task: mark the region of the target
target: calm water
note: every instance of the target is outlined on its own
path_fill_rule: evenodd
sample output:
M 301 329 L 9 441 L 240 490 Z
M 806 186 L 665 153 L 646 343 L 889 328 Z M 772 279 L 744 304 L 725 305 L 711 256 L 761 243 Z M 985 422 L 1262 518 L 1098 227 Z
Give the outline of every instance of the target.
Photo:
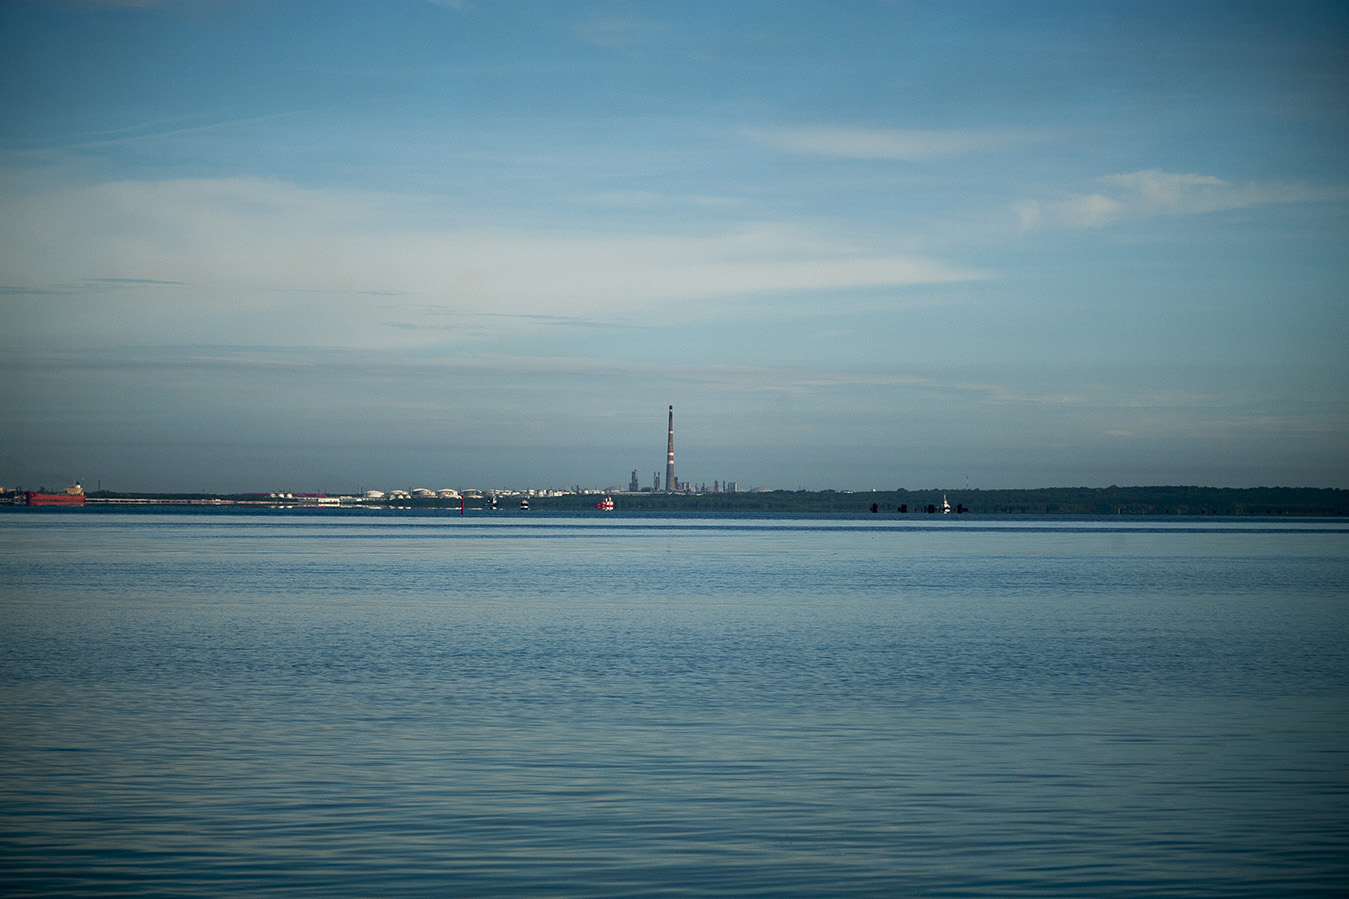
M 1337 521 L 906 518 L 779 520 L 625 518 L 621 516 L 145 513 L 7 510 L 0 514 L 0 888 L 6 895 L 587 896 L 1249 896 L 1349 894 L 1349 524 Z

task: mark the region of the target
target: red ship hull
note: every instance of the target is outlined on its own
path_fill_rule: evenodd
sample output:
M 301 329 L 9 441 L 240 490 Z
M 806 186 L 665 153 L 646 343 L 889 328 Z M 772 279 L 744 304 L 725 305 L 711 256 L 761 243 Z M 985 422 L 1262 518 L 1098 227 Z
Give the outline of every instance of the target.
M 26 504 L 30 506 L 84 506 L 86 497 L 82 494 L 55 494 L 26 492 Z

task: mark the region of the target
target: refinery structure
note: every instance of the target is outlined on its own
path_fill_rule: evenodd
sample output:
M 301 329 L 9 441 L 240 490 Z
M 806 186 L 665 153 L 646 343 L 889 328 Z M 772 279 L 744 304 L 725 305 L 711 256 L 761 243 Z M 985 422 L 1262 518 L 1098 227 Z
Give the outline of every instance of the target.
M 677 492 L 677 481 L 674 472 L 674 435 L 673 406 L 669 405 L 669 412 L 666 477 L 666 492 Z
M 710 491 L 706 482 L 697 487 L 690 483 L 683 482 L 675 475 L 674 430 L 674 420 L 673 405 L 668 406 L 667 443 L 664 489 L 662 492 L 659 472 L 653 474 L 652 492 L 677 493 L 720 493 L 724 492 L 733 493 L 738 492 L 737 482 L 714 480 Z M 642 492 L 638 485 L 637 472 L 633 470 L 628 492 L 633 493 Z
M 341 494 L 270 491 L 222 496 L 200 495 L 121 495 L 97 491 L 98 496 L 87 496 L 78 483 L 62 492 L 40 488 L 34 491 L 0 489 L 0 504 L 53 505 L 141 503 L 246 504 L 321 506 L 376 506 L 431 505 L 483 509 L 511 508 L 515 504 L 528 509 L 528 499 L 560 498 L 570 495 L 593 496 L 622 495 L 740 493 L 737 482 L 717 480 L 699 485 L 683 481 L 674 472 L 674 419 L 673 404 L 667 407 L 666 452 L 664 478 L 659 470 L 653 472 L 650 487 L 640 485 L 638 470 L 634 469 L 627 487 L 583 488 L 577 485 L 568 489 L 510 488 L 450 488 L 432 489 L 424 487 L 381 489 L 360 488 L 350 493 Z
M 642 486 L 638 469 L 633 469 L 626 487 L 583 488 L 579 485 L 568 489 L 467 489 L 462 491 L 451 489 L 431 490 L 423 488 L 385 491 L 363 490 L 354 496 L 325 498 L 327 503 L 353 502 L 377 503 L 383 501 L 394 503 L 409 500 L 442 500 L 479 503 L 486 508 L 498 508 L 498 504 L 506 500 L 559 497 L 568 495 L 679 494 L 733 493 L 741 492 L 736 481 L 715 479 L 710 486 L 705 483 L 697 485 L 682 480 L 675 474 L 674 455 L 674 408 L 670 404 L 667 408 L 666 451 L 664 477 L 659 470 L 652 472 L 650 486 Z

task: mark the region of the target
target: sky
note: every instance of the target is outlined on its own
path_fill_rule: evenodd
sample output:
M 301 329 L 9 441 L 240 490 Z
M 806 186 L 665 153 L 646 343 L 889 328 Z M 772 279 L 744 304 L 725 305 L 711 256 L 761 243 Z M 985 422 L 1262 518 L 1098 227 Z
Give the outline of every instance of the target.
M 676 408 L 676 472 L 685 483 L 783 489 L 1010 488 L 1168 484 L 1349 487 L 1349 4 L 1280 2 L 666 2 L 134 0 L 0 1 L 0 485 L 215 492 L 623 486 L 664 472 L 667 405 Z

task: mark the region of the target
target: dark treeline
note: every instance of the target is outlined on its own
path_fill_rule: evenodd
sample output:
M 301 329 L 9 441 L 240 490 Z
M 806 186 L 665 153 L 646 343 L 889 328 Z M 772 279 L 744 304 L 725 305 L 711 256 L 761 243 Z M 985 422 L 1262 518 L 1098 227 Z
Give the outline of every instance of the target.
M 1215 488 L 1184 486 L 1112 487 L 1104 488 L 1045 488 L 1025 490 L 902 490 L 867 492 L 825 491 L 783 491 L 740 493 L 615 495 L 617 510 L 763 512 L 869 512 L 874 503 L 877 514 L 926 514 L 929 505 L 939 511 L 945 498 L 953 511 L 988 514 L 1261 515 L 1341 516 L 1349 513 L 1349 490 L 1318 488 Z M 562 510 L 593 507 L 592 497 L 567 496 L 532 500 L 533 508 Z

